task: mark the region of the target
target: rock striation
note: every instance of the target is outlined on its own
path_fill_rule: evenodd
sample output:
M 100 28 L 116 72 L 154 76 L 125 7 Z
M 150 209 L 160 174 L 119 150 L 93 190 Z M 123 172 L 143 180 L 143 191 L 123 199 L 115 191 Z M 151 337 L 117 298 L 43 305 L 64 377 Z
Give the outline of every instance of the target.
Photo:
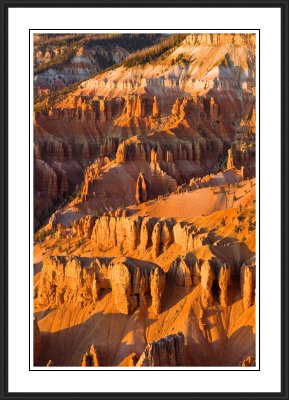
M 122 314 L 129 314 L 133 312 L 144 298 L 146 294 L 150 294 L 152 301 L 152 308 L 155 314 L 159 314 L 161 311 L 161 303 L 165 288 L 165 275 L 161 268 L 154 264 L 132 261 L 129 259 L 120 260 L 116 259 L 111 262 L 109 266 L 109 278 L 111 283 L 112 291 L 114 294 L 116 307 Z
M 191 251 L 203 245 L 212 243 L 212 238 L 210 232 L 204 232 L 200 229 L 196 229 L 193 224 L 180 222 L 177 222 L 173 219 L 159 219 L 152 217 L 144 217 L 138 216 L 134 217 L 114 216 L 105 215 L 100 217 L 87 216 L 75 221 L 72 232 L 74 236 L 80 238 L 84 237 L 96 242 L 102 251 L 106 251 L 116 246 L 122 249 L 123 252 L 132 252 L 137 249 L 141 251 L 147 250 L 151 252 L 154 258 L 156 258 L 173 244 L 177 245 L 185 252 Z
M 210 262 L 206 260 L 205 261 L 201 267 L 201 286 L 202 290 L 201 294 L 202 303 L 205 308 L 210 306 L 213 304 L 213 300 L 212 287 L 214 279 L 215 278 L 213 268 Z
M 218 283 L 220 290 L 220 303 L 222 307 L 227 307 L 228 305 L 228 287 L 230 283 L 231 275 L 231 267 L 230 265 L 225 263 L 226 264 L 221 265 L 218 276 Z
M 77 237 L 84 238 L 91 238 L 93 229 L 96 221 L 96 217 L 88 215 L 74 222 L 72 229 L 72 234 Z
M 137 362 L 137 366 L 142 367 L 148 367 L 171 366 L 184 366 L 184 336 L 182 332 L 178 332 L 180 333 L 169 335 L 154 342 L 148 344 L 146 348 L 140 357 L 139 361 Z
M 245 309 L 248 308 L 253 302 L 252 298 L 254 285 L 253 274 L 254 267 L 250 267 L 250 272 L 245 272 L 245 268 L 243 265 L 240 270 L 235 268 L 227 262 L 223 262 L 213 256 L 210 260 L 197 259 L 189 253 L 185 256 L 178 256 L 171 264 L 167 274 L 168 281 L 174 283 L 179 286 L 190 287 L 201 284 L 201 292 L 202 304 L 204 308 L 210 307 L 214 301 L 212 289 L 213 285 L 217 285 L 219 289 L 219 299 L 214 299 L 219 301 L 221 307 L 225 308 L 229 306 L 228 288 L 235 284 L 241 285 L 241 294 Z
M 61 304 L 72 304 L 82 307 L 88 304 L 95 303 L 99 297 L 99 291 L 102 289 L 111 289 L 114 296 L 116 309 L 123 314 L 130 314 L 138 307 L 141 301 L 144 301 L 145 296 L 150 296 L 152 300 L 152 309 L 155 314 L 160 314 L 162 299 L 165 289 L 166 280 L 165 274 L 159 266 L 155 264 L 123 257 L 114 259 L 102 258 L 94 258 L 90 259 L 73 256 L 71 257 L 55 256 L 51 256 L 44 260 L 39 283 L 37 290 L 37 303 L 43 306 L 61 306 Z

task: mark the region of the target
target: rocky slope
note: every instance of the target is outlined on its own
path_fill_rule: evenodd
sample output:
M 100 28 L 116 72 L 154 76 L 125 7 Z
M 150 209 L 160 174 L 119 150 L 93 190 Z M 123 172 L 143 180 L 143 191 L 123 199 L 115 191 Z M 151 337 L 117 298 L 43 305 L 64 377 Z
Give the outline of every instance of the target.
M 36 96 L 48 94 L 52 91 L 58 90 L 88 78 L 89 77 L 124 60 L 133 52 L 154 44 L 161 40 L 162 35 L 153 34 L 149 35 L 101 34 L 34 34 L 34 92 Z
M 164 293 L 161 310 L 156 313 L 154 303 L 144 291 L 135 304 L 136 308 L 127 315 L 126 300 L 112 289 L 103 289 L 102 295 L 96 300 L 74 302 L 74 293 L 81 297 L 81 293 L 76 271 L 72 279 L 72 269 L 65 268 L 64 277 L 69 283 L 58 305 L 54 301 L 53 290 L 63 291 L 63 278 L 58 275 L 51 281 L 52 274 L 42 272 L 37 288 L 35 305 L 41 331 L 41 357 L 36 365 L 45 365 L 50 358 L 56 366 L 68 365 L 79 366 L 135 365 L 142 366 L 234 365 L 238 365 L 247 357 L 255 355 L 254 342 L 254 290 L 252 285 L 254 274 L 244 278 L 245 273 L 241 272 L 240 277 L 225 279 L 222 265 L 218 274 L 215 269 L 208 275 L 211 265 L 206 263 L 201 266 L 200 283 L 185 287 L 170 278 Z M 50 302 L 43 308 L 42 302 L 47 294 L 47 284 L 50 284 Z M 133 277 L 133 292 L 138 291 L 141 286 Z M 91 342 L 95 342 L 95 351 L 85 353 Z M 84 270 L 91 267 L 86 260 L 80 260 Z M 122 282 L 117 290 L 125 293 L 126 283 Z M 253 270 L 254 266 L 243 265 L 241 271 Z M 178 333 L 178 329 L 182 332 L 174 337 L 161 339 L 169 334 Z M 221 304 L 226 286 L 226 303 Z M 221 293 L 219 298 L 215 285 L 219 286 Z M 116 274 L 119 261 L 115 259 Z M 157 285 L 154 293 L 158 293 Z M 90 288 L 94 288 L 93 281 Z M 88 286 L 85 293 L 89 293 Z M 72 263 L 68 259 L 67 264 Z M 134 297 L 138 298 L 137 292 Z
M 229 208 L 216 211 L 205 216 L 190 218 L 189 213 L 186 220 L 173 217 L 172 209 L 161 204 L 169 198 L 157 200 L 153 205 L 156 211 L 165 209 L 171 218 L 148 217 L 127 210 L 100 216 L 86 216 L 76 220 L 70 228 L 60 223 L 52 226 L 52 230 L 35 245 L 34 259 L 36 268 L 34 294 L 35 312 L 42 330 L 50 333 L 42 333 L 42 342 L 47 346 L 39 365 L 51 359 L 55 365 L 92 365 L 91 357 L 86 355 L 85 361 L 80 361 L 92 342 L 96 346 L 100 365 L 136 365 L 141 360 L 139 365 L 158 364 L 149 357 L 140 355 L 154 353 L 149 344 L 171 333 L 181 331 L 185 339 L 185 355 L 181 365 L 240 365 L 246 358 L 255 356 L 254 325 L 255 267 L 255 231 L 252 227 L 255 221 L 254 194 L 246 191 L 254 188 L 249 181 L 247 186 L 237 188 L 238 203 Z M 73 348 L 66 352 L 55 352 L 64 341 L 68 341 Z M 193 194 L 211 189 L 206 187 L 192 190 Z M 89 326 L 99 326 L 92 336 Z M 187 193 L 171 194 L 172 199 Z M 195 339 L 199 345 L 195 357 L 195 345 Z M 117 332 L 110 334 L 111 324 Z M 194 329 L 190 324 L 190 318 L 194 319 Z M 103 329 L 110 338 L 107 343 Z M 126 320 L 120 315 L 128 315 Z M 143 211 L 147 207 L 142 203 Z M 164 353 L 163 359 L 169 356 Z M 151 327 L 150 320 L 154 321 Z

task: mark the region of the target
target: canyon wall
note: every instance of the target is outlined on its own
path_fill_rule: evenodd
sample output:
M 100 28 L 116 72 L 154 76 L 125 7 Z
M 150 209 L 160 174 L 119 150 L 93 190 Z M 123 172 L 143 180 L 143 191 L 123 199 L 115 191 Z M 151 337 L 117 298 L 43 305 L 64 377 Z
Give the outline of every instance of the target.
M 124 314 L 131 314 L 139 305 L 146 295 L 150 296 L 152 301 L 152 308 L 157 315 L 161 310 L 162 297 L 165 289 L 165 275 L 161 268 L 155 264 L 134 259 L 124 258 L 109 259 L 107 258 L 94 258 L 90 260 L 75 256 L 71 257 L 51 256 L 43 261 L 40 282 L 36 292 L 37 303 L 42 306 L 59 306 L 62 304 L 71 304 L 83 307 L 98 300 L 101 289 L 111 289 L 114 296 L 116 310 Z
M 98 245 L 100 250 L 105 251 L 115 247 L 122 248 L 123 252 L 132 252 L 138 248 L 142 251 L 150 250 L 154 256 L 156 258 L 172 244 L 178 245 L 183 252 L 188 252 L 193 250 L 200 246 L 214 243 L 212 232 L 203 232 L 203 230 L 195 228 L 193 224 L 184 222 L 177 222 L 173 219 L 161 219 L 153 217 L 138 217 L 112 216 L 107 215 L 99 217 L 87 216 L 75 221 L 72 228 L 72 235 L 76 237 L 89 239 Z M 114 212 L 109 213 L 114 215 Z
M 254 302 L 255 274 L 255 265 L 242 264 L 237 270 L 232 266 L 215 258 L 208 260 L 189 260 L 184 257 L 178 258 L 172 262 L 170 270 L 165 274 L 159 265 L 150 262 L 126 257 L 114 258 L 102 258 L 94 257 L 89 259 L 75 256 L 70 257 L 58 256 L 51 256 L 44 259 L 39 282 L 35 291 L 35 300 L 40 307 L 58 307 L 62 305 L 75 305 L 81 308 L 99 301 L 100 290 L 112 290 L 116 311 L 125 314 L 132 314 L 141 304 L 146 307 L 150 298 L 153 312 L 156 316 L 161 313 L 163 297 L 166 291 L 166 281 L 178 286 L 193 288 L 200 284 L 202 305 L 205 309 L 211 306 L 217 301 L 223 308 L 229 305 L 227 293 L 229 287 L 239 281 L 240 287 L 240 295 L 243 300 L 244 309 L 249 308 Z M 214 299 L 213 290 L 213 284 L 219 287 L 220 297 Z M 34 334 L 39 337 L 39 331 L 36 324 Z M 35 342 L 40 343 L 38 338 Z

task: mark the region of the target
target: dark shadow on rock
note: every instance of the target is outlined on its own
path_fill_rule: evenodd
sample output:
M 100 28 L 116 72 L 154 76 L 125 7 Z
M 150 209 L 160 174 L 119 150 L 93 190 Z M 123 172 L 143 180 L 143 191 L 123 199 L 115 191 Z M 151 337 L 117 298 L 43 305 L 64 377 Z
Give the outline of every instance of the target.
M 252 326 L 247 325 L 241 327 L 234 332 L 228 339 L 223 352 L 220 356 L 218 365 L 235 366 L 239 366 L 241 362 L 249 356 L 255 356 L 256 348 L 256 338 Z
M 38 263 L 33 264 L 33 273 L 34 277 L 37 273 L 41 272 L 42 268 L 42 262 L 38 262 Z
M 164 295 L 162 303 L 162 307 L 161 312 L 166 312 L 181 300 L 189 294 L 194 290 L 195 286 L 189 287 L 187 287 L 179 286 L 171 282 L 167 281 L 165 294 Z
M 35 312 L 34 315 L 37 319 L 37 321 L 39 321 L 44 318 L 56 309 L 54 308 L 56 307 L 52 308 L 50 307 L 46 309 L 39 312 Z

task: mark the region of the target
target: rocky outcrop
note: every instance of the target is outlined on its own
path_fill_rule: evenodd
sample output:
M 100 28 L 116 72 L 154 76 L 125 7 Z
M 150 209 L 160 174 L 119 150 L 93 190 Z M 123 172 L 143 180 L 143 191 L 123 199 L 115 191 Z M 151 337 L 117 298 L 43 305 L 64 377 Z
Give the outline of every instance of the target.
M 171 264 L 167 274 L 169 280 L 179 286 L 190 287 L 194 285 L 198 285 L 200 283 L 201 275 L 201 267 L 202 261 L 200 260 L 198 261 L 191 257 L 187 256 L 178 256 Z
M 99 362 L 99 360 L 97 352 L 95 345 L 92 344 L 88 352 L 86 352 L 83 356 L 81 364 L 82 367 L 96 367 L 100 365 Z
M 240 270 L 226 262 L 224 263 L 214 256 L 207 260 L 200 259 L 196 259 L 192 253 L 189 253 L 185 256 L 178 256 L 171 264 L 169 269 L 166 274 L 168 281 L 179 286 L 188 287 L 197 286 L 200 282 L 201 286 L 201 291 L 202 305 L 206 308 L 212 306 L 214 302 L 212 290 L 213 284 L 219 286 L 219 298 L 214 301 L 218 301 L 223 308 L 230 306 L 229 300 L 228 291 L 229 286 L 234 286 L 240 282 L 241 293 L 244 309 L 248 308 L 254 303 L 255 273 L 255 265 L 242 265 Z
M 241 293 L 243 300 L 243 305 L 244 309 L 246 309 L 250 307 L 254 302 L 255 280 L 255 270 L 256 266 L 255 265 L 251 265 L 243 264 L 240 271 L 240 285 Z
M 161 312 L 163 293 L 164 295 L 166 282 L 164 271 L 160 268 L 156 268 L 151 270 L 150 275 L 150 289 L 152 300 L 152 308 L 155 314 L 160 314 Z
M 192 33 L 194 34 L 187 35 L 185 39 L 184 38 L 184 43 L 188 45 L 205 45 L 207 46 L 211 45 L 218 46 L 222 46 L 227 44 L 231 44 L 238 47 L 247 45 L 251 46 L 255 46 L 256 40 L 255 34 L 250 34 L 246 35 L 237 33 L 223 35 L 218 33 L 214 34 L 200 33 Z
M 123 253 L 132 252 L 138 248 L 142 251 L 150 251 L 154 258 L 156 258 L 173 244 L 178 245 L 183 252 L 191 251 L 201 246 L 212 243 L 212 238 L 210 232 L 203 232 L 193 226 L 195 225 L 188 223 L 178 223 L 173 219 L 161 219 L 137 216 L 128 217 L 122 216 L 123 212 L 116 211 L 100 217 L 87 216 L 75 221 L 72 230 L 73 236 L 81 238 L 89 238 L 97 243 L 99 247 L 102 251 L 106 251 L 116 246 L 122 249 Z
M 134 251 L 140 243 L 140 232 L 141 218 L 139 217 L 132 218 L 120 217 L 121 218 L 104 216 L 96 220 L 95 224 L 93 229 L 91 238 L 98 243 L 101 249 L 105 251 L 115 246 L 117 246 L 122 249 L 123 252 L 128 251 Z
M 107 269 L 110 260 L 105 258 L 82 259 L 81 257 L 74 256 L 70 257 L 58 256 L 50 256 L 44 260 L 38 287 L 38 303 L 44 305 L 48 305 L 75 304 L 81 307 L 96 302 L 98 298 L 99 289 L 106 289 L 110 287 L 110 283 L 107 277 Z
M 85 267 L 81 264 L 81 258 L 74 256 L 70 257 L 58 256 L 50 256 L 44 260 L 38 290 L 38 302 L 43 305 L 47 305 L 76 304 L 81 307 L 87 304 L 95 302 L 98 297 L 98 291 L 102 285 L 97 276 L 102 275 L 106 266 L 105 264 L 106 260 L 97 260 Z
M 148 367 L 171 366 L 184 366 L 184 336 L 182 332 L 177 333 L 179 334 L 173 334 L 160 339 L 147 345 L 138 362 L 137 361 L 137 366 L 142 367 Z
M 191 251 L 203 245 L 211 243 L 210 235 L 208 233 L 202 232 L 202 230 L 195 228 L 194 224 L 180 222 L 173 226 L 173 234 L 174 242 L 181 247 L 182 251 Z
M 144 298 L 146 294 L 150 294 L 152 299 L 152 308 L 155 314 L 159 314 L 161 310 L 161 302 L 165 287 L 165 275 L 161 268 L 155 264 L 149 263 L 132 261 L 129 259 L 117 259 L 112 261 L 109 267 L 109 277 L 114 295 L 115 299 L 115 304 L 117 308 L 121 313 L 128 314 L 132 313 Z
M 146 219 L 146 217 L 142 219 L 140 231 L 140 242 L 139 247 L 142 252 L 146 251 L 146 250 L 152 246 L 152 234 L 154 226 L 156 219 L 147 217 Z
M 213 187 L 220 186 L 228 184 L 236 184 L 242 181 L 243 177 L 241 170 L 233 169 L 233 171 L 231 168 L 224 171 L 219 172 L 216 174 L 212 173 L 201 177 L 191 178 L 189 183 L 189 187 L 193 190 L 200 189 L 198 188 Z
M 159 314 L 161 310 L 161 304 L 166 282 L 165 274 L 159 266 L 155 264 L 139 260 L 124 258 L 117 258 L 113 259 L 103 258 L 92 258 L 90 259 L 78 257 L 51 256 L 44 260 L 41 275 L 37 289 L 37 304 L 44 306 L 61 306 L 61 304 L 73 304 L 81 307 L 96 302 L 99 297 L 99 291 L 102 289 L 111 289 L 114 296 L 116 309 L 120 312 L 126 314 L 130 314 L 137 308 L 141 301 L 144 301 L 145 296 L 150 296 L 152 300 L 152 309 L 155 314 Z
M 206 260 L 202 265 L 201 268 L 201 284 L 202 290 L 201 295 L 202 299 L 202 303 L 204 307 L 208 307 L 212 305 L 213 303 L 212 287 L 214 279 L 215 278 L 213 268 L 210 262 Z
M 220 290 L 220 303 L 222 307 L 227 307 L 228 305 L 228 287 L 230 282 L 231 274 L 231 266 L 228 264 L 222 264 L 219 270 L 218 278 L 218 282 Z
M 215 162 L 217 162 L 219 157 L 223 152 L 223 148 L 222 141 L 217 137 L 206 139 L 201 137 L 197 139 L 193 138 L 185 140 L 176 141 L 172 144 L 161 142 L 148 141 L 142 142 L 140 138 L 136 140 L 129 139 L 119 144 L 116 153 L 116 161 L 119 163 L 124 163 L 130 161 L 145 160 L 153 164 L 158 163 L 163 168 L 170 162 L 182 160 L 194 162 L 199 165 L 204 159 L 209 158 Z M 185 173 L 182 170 L 180 172 Z
M 245 367 L 249 367 L 256 366 L 256 361 L 254 356 L 248 356 L 246 359 L 241 362 L 240 361 L 240 366 Z
M 154 226 L 152 233 L 152 254 L 154 258 L 157 258 L 159 256 L 161 248 L 161 234 L 162 226 L 160 222 L 157 222 Z
M 255 176 L 255 144 L 247 144 L 243 141 L 240 141 L 240 143 L 233 143 L 231 147 L 228 151 L 227 165 L 227 169 L 234 169 L 232 168 L 242 169 L 242 175 L 243 179 L 246 179 Z
M 72 228 L 72 234 L 77 237 L 90 239 L 92 234 L 93 229 L 96 221 L 96 217 L 88 215 L 76 221 L 75 221 Z
M 157 98 L 158 97 L 154 96 L 153 101 L 152 116 L 154 117 L 158 117 L 160 113 L 160 110 Z
M 172 110 L 172 115 L 176 116 L 178 118 L 180 115 L 180 102 L 178 97 L 173 105 Z
M 147 183 L 143 172 L 142 171 L 139 175 L 139 176 L 136 183 L 136 204 L 139 204 L 147 201 L 148 197 L 148 185 Z
M 233 158 L 233 153 L 232 149 L 229 149 L 228 152 L 227 167 L 227 169 L 231 169 L 235 167 L 234 156 Z
M 85 201 L 90 191 L 90 188 L 93 182 L 100 176 L 102 167 L 104 167 L 108 161 L 106 158 L 99 158 L 96 160 L 90 165 L 86 168 L 84 178 L 83 187 L 80 196 L 80 198 Z

